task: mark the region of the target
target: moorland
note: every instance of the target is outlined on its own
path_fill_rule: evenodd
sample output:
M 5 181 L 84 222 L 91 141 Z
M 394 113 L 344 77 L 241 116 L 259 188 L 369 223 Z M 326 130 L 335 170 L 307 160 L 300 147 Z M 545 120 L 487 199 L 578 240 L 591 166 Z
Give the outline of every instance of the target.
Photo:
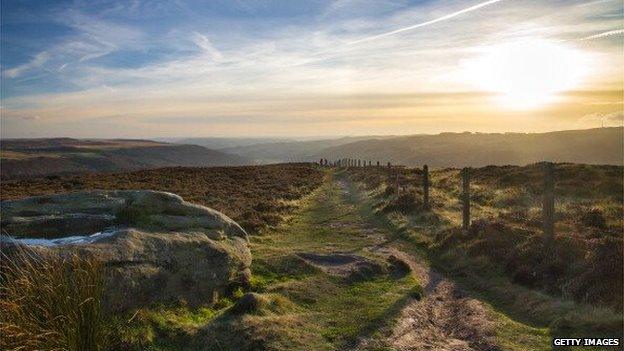
M 219 166 L 249 164 L 249 160 L 243 156 L 232 155 L 195 145 L 172 144 L 147 140 L 50 138 L 52 139 L 3 139 L 0 143 L 0 177 L 4 179 L 56 175 L 76 174 L 92 172 L 114 172 L 172 166 Z
M 153 189 L 178 193 L 189 201 L 213 207 L 238 221 L 251 234 L 252 276 L 249 284 L 216 301 L 208 300 L 199 307 L 177 303 L 145 306 L 127 314 L 110 316 L 101 327 L 107 330 L 98 349 L 135 350 L 367 350 L 420 348 L 482 350 L 549 350 L 551 336 L 584 334 L 618 336 L 622 329 L 622 167 L 572 164 L 555 164 L 556 225 L 554 238 L 545 238 L 541 229 L 541 194 L 543 183 L 543 165 L 472 168 L 472 225 L 466 232 L 460 229 L 461 218 L 459 168 L 431 169 L 431 207 L 423 207 L 421 168 L 389 167 L 322 167 L 312 164 L 283 164 L 267 166 L 200 168 L 169 168 L 118 173 L 46 177 L 2 182 L 2 200 L 88 189 Z

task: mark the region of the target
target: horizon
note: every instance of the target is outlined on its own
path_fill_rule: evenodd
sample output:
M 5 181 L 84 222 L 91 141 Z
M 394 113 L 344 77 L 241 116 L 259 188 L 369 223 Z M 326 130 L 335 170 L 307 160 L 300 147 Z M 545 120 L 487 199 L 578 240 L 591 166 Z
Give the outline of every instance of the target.
M 562 132 L 568 132 L 598 130 L 603 129 L 622 129 L 624 132 L 624 126 L 604 126 L 600 127 L 596 127 L 577 129 L 564 129 L 539 132 L 523 132 L 505 131 L 501 132 L 461 131 L 445 131 L 434 133 L 389 134 L 372 134 L 350 135 L 303 136 L 251 136 L 247 137 L 243 136 L 236 136 L 232 137 L 224 136 L 187 136 L 153 137 L 86 137 L 55 136 L 43 137 L 3 137 L 2 140 L 33 139 L 64 139 L 87 140 L 124 140 L 122 141 L 141 140 L 168 143 L 174 143 L 181 140 L 190 139 L 235 139 L 239 140 L 258 139 L 260 143 L 285 142 L 301 142 L 331 140 L 354 138 L 395 138 L 415 136 L 435 136 L 445 134 L 544 134 Z
M 178 137 L 267 138 L 294 138 L 405 135 L 471 131 L 485 133 L 535 133 L 624 125 L 624 43 L 621 16 L 624 4 L 615 0 L 573 1 L 507 1 L 335 0 L 304 2 L 220 1 L 205 3 L 198 1 L 104 1 L 2 2 L 0 138 L 70 137 L 79 138 L 174 138 Z

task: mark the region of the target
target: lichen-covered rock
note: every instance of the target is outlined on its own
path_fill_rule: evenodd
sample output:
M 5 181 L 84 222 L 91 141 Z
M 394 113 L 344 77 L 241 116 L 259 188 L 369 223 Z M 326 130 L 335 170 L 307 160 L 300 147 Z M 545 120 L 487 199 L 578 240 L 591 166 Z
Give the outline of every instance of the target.
M 251 254 L 248 246 L 247 235 L 241 227 L 222 213 L 205 207 L 185 202 L 178 195 L 153 191 L 95 191 L 29 198 L 23 200 L 5 201 L 0 204 L 1 227 L 8 234 L 18 239 L 3 240 L 2 251 L 10 254 L 11 247 L 20 243 L 19 237 L 57 238 L 63 236 L 89 235 L 104 231 L 106 235 L 97 236 L 92 240 L 76 241 L 72 244 L 57 245 L 53 240 L 50 245 L 32 246 L 33 250 L 43 255 L 60 255 L 70 250 L 99 259 L 104 264 L 105 296 L 105 306 L 112 311 L 122 311 L 151 304 L 183 301 L 192 305 L 209 302 L 235 285 L 248 283 L 250 275 Z

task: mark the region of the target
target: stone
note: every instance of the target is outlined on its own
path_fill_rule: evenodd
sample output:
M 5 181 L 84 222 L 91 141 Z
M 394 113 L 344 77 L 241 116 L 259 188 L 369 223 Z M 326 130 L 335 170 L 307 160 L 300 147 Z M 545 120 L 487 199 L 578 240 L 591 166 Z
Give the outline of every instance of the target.
M 29 246 L 40 255 L 60 255 L 70 251 L 96 258 L 103 263 L 105 287 L 104 306 L 111 311 L 123 311 L 158 303 L 185 303 L 191 305 L 210 303 L 213 296 L 223 295 L 237 286 L 248 284 L 250 277 L 251 254 L 248 245 L 247 233 L 235 222 L 223 214 L 210 208 L 186 202 L 175 194 L 153 191 L 94 191 L 37 197 L 20 200 L 5 201 L 0 204 L 1 225 L 14 239 L 2 238 L 2 252 L 11 254 L 11 245 L 19 245 L 21 237 L 50 238 L 49 245 Z M 57 245 L 60 236 L 85 235 L 83 242 L 79 239 L 69 244 Z M 106 235 L 85 236 L 104 232 Z

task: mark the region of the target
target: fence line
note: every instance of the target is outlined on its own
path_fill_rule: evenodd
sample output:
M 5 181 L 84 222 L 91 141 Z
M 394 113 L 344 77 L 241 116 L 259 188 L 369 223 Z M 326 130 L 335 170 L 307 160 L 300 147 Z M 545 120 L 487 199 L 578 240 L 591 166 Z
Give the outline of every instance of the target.
M 555 234 L 555 209 L 554 176 L 555 168 L 553 162 L 544 162 L 543 173 L 543 187 L 542 210 L 543 232 L 547 238 L 553 238 Z M 471 224 L 471 196 L 470 187 L 472 168 L 467 167 L 460 170 L 460 177 L 461 187 L 460 198 L 462 217 L 462 223 L 461 227 L 463 231 L 468 231 Z M 332 165 L 340 167 L 367 167 L 366 160 L 351 158 L 344 158 L 328 163 L 327 159 L 320 158 L 319 165 L 324 166 Z M 431 209 L 430 194 L 431 183 L 428 165 L 423 165 L 422 172 L 423 206 L 425 210 Z M 401 166 L 395 165 L 393 166 L 391 162 L 387 162 L 388 175 L 391 176 L 393 168 L 397 167 L 396 178 L 396 198 L 398 199 L 400 195 L 400 187 L 399 174 L 398 170 Z M 380 167 L 380 161 L 375 161 L 376 167 Z M 368 167 L 372 167 L 372 161 L 368 160 Z

